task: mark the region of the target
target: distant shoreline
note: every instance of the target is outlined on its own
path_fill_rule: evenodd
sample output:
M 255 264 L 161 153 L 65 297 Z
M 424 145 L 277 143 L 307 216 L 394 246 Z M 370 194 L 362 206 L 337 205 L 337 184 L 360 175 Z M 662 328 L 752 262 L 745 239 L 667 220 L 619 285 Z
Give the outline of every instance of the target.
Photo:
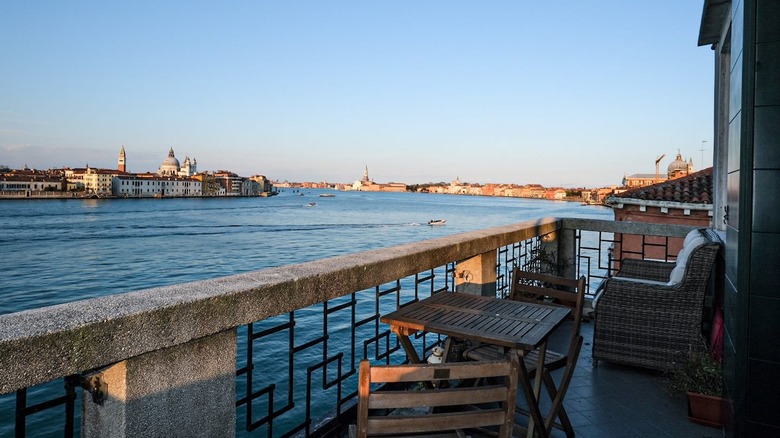
M 218 196 L 169 196 L 155 197 L 151 196 L 139 197 L 129 197 L 109 195 L 105 196 L 56 196 L 52 195 L 10 196 L 6 196 L 0 195 L 0 201 L 48 200 L 157 200 L 180 199 L 219 199 L 242 198 L 267 198 L 272 196 L 246 195 Z
M 242 195 L 220 196 L 216 195 L 210 196 L 162 196 L 160 197 L 148 196 L 139 197 L 107 195 L 99 196 L 86 196 L 82 195 L 74 196 L 74 193 L 60 193 L 53 192 L 47 195 L 11 196 L 0 194 L 0 201 L 47 200 L 159 200 L 182 199 L 221 199 L 244 198 L 267 198 L 278 195 L 279 192 L 273 195 Z M 480 194 L 461 194 L 451 193 L 417 192 L 408 191 L 402 193 L 417 193 L 425 195 L 466 196 L 472 197 L 503 198 L 544 201 L 575 202 L 582 202 L 582 199 L 567 198 L 569 199 L 551 199 L 535 197 L 507 196 L 500 196 Z M 603 206 L 607 206 L 601 203 L 592 203 L 586 205 Z M 365 192 L 368 193 L 400 193 L 398 192 Z M 328 190 L 326 189 L 314 189 L 304 189 L 307 190 Z

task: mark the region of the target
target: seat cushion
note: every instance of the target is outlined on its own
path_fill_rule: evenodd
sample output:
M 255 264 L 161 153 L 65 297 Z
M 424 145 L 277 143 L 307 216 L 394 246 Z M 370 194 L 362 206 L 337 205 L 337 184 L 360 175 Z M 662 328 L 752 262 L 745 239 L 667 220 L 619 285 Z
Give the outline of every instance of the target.
M 673 286 L 679 283 L 683 280 L 685 272 L 685 265 L 679 266 L 678 264 L 671 272 L 669 281 L 666 285 Z
M 691 240 L 698 238 L 703 238 L 703 236 L 700 230 L 699 229 L 695 229 L 691 231 L 686 235 L 686 236 L 683 243 L 683 246 L 687 246 Z
M 677 267 L 685 267 L 693 252 L 696 248 L 706 243 L 707 239 L 703 235 L 699 235 L 691 238 L 686 237 L 686 241 L 677 256 L 676 263 Z

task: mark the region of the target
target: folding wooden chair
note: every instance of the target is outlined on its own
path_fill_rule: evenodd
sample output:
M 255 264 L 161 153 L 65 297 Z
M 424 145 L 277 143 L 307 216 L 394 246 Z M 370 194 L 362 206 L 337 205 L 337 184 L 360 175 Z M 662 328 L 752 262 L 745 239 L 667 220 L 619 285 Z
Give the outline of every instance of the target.
M 498 437 L 511 438 L 517 387 L 518 359 L 505 357 L 498 361 L 482 362 L 463 362 L 440 364 L 386 365 L 372 366 L 366 359 L 360 362 L 358 396 L 357 425 L 350 426 L 349 436 L 362 438 L 369 436 L 403 436 L 414 433 L 427 433 L 431 436 L 465 436 L 463 429 L 483 429 L 498 426 Z M 386 383 L 475 379 L 492 377 L 498 383 L 476 387 L 454 387 L 435 389 L 424 388 L 417 390 L 377 390 L 371 387 Z M 428 407 L 432 412 L 407 415 L 399 413 L 406 408 Z M 382 415 L 376 415 L 378 410 Z
M 574 371 L 583 341 L 580 331 L 584 300 L 585 286 L 585 278 L 571 279 L 528 272 L 515 268 L 512 275 L 512 286 L 509 298 L 518 301 L 538 302 L 542 301 L 546 304 L 570 307 L 572 311 L 573 322 L 569 347 L 564 354 L 548 349 L 546 350 L 542 380 L 552 401 L 551 407 L 546 418 L 545 428 L 549 434 L 554 425 L 563 429 L 568 437 L 574 437 L 574 430 L 563 406 L 563 401 Z M 477 361 L 492 360 L 501 355 L 500 349 L 494 345 L 484 344 L 464 351 L 464 357 Z M 539 351 L 532 351 L 525 355 L 524 362 L 529 374 L 536 374 Z M 565 371 L 557 388 L 550 372 L 563 368 Z M 554 423 L 557 416 L 559 423 Z M 535 388 L 538 395 L 539 388 Z

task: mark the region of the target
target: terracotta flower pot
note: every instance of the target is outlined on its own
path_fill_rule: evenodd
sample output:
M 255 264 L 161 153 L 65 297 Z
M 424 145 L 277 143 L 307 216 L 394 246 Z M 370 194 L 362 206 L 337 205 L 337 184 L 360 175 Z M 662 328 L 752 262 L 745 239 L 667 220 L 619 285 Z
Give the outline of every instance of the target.
M 712 396 L 689 392 L 687 392 L 688 400 L 688 413 L 689 419 L 693 422 L 707 426 L 720 428 L 723 427 L 725 412 L 725 401 L 722 397 Z

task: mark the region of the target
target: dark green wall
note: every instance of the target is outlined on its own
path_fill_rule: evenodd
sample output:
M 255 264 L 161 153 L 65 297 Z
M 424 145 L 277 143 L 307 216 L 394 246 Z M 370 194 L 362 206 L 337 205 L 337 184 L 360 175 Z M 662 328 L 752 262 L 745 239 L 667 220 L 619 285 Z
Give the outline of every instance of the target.
M 780 416 L 776 413 L 780 402 L 780 148 L 780 24 L 780 3 L 776 0 L 737 0 L 732 3 L 730 100 L 729 104 L 728 177 L 728 197 L 729 217 L 726 242 L 726 271 L 724 305 L 726 316 L 725 373 L 735 412 L 734 436 L 780 436 Z

